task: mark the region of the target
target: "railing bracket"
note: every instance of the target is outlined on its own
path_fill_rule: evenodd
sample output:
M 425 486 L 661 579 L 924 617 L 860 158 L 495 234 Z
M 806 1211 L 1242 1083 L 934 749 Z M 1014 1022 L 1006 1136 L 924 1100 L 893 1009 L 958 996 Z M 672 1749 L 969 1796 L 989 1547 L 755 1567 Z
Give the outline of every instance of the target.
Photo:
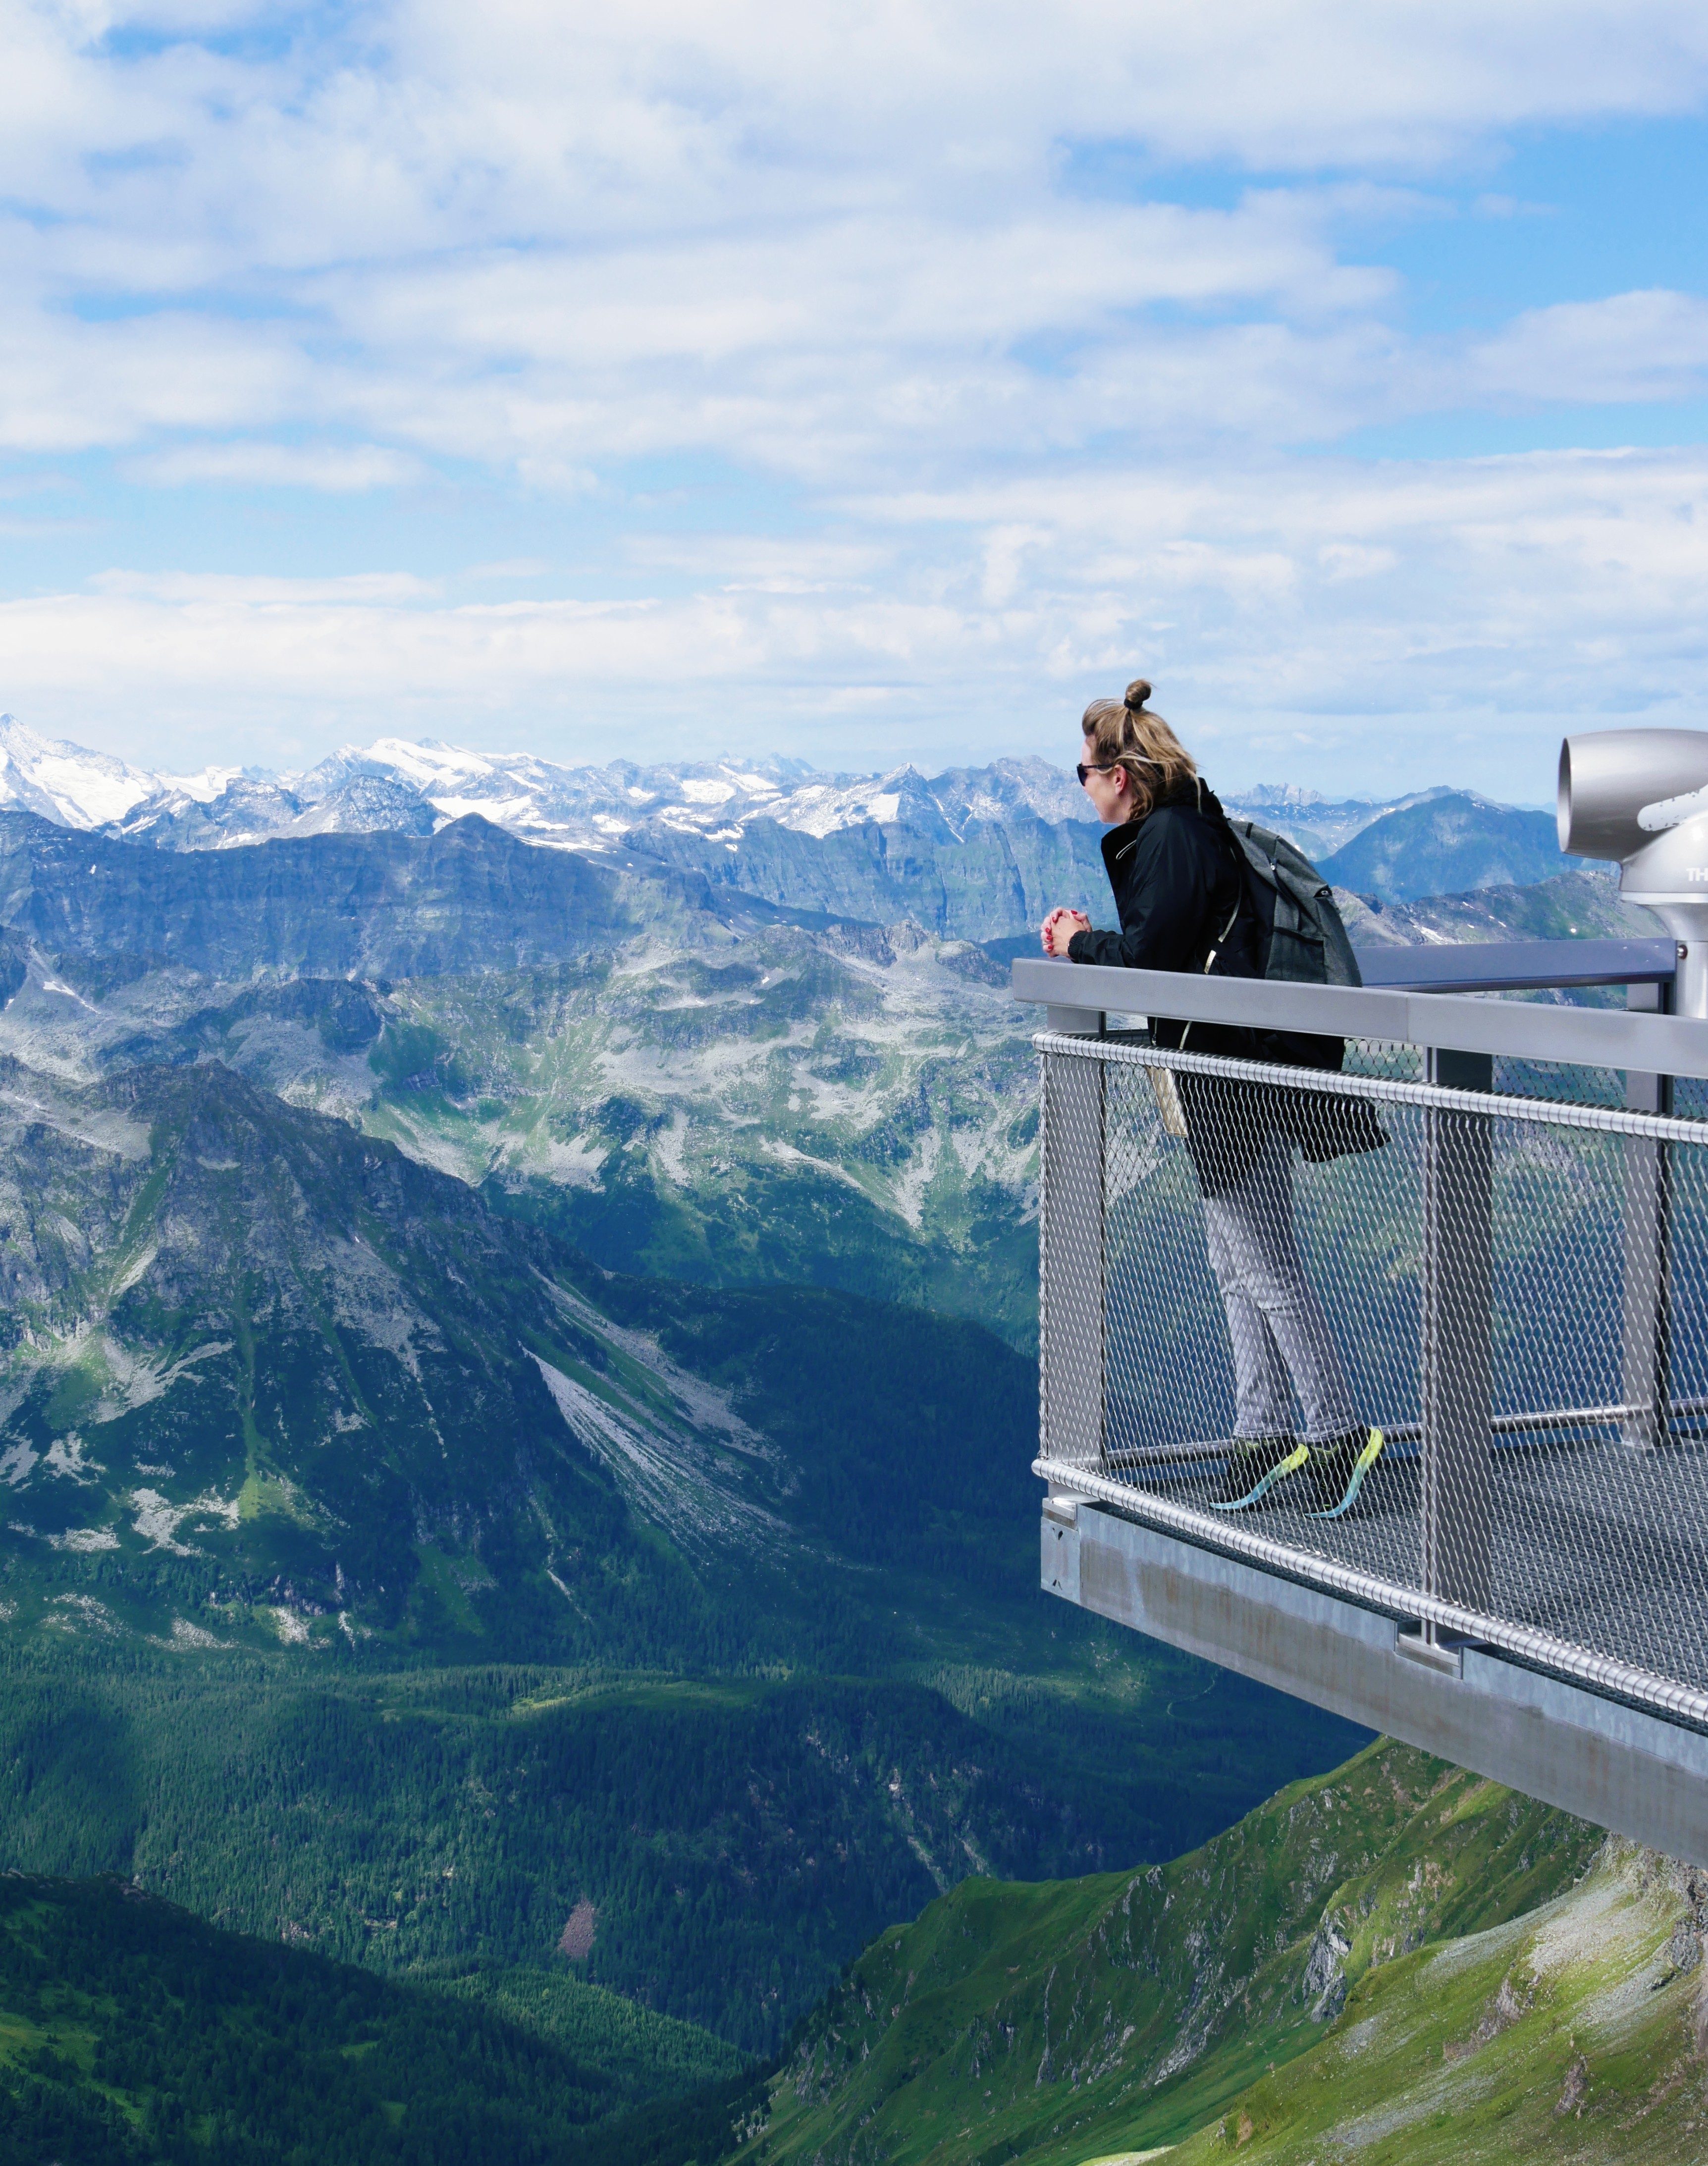
M 1465 1648 L 1483 1644 L 1462 1635 L 1435 1633 L 1428 1625 L 1415 1623 L 1399 1627 L 1396 1634 L 1395 1651 L 1400 1656 L 1443 1674 L 1462 1679 L 1463 1674 L 1463 1657 Z

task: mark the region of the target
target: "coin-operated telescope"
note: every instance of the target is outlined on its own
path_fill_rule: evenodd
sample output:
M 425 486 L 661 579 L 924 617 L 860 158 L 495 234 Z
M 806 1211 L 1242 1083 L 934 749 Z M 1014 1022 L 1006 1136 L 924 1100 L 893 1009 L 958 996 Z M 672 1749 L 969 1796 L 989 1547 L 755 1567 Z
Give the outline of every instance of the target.
M 1621 897 L 1652 910 L 1681 945 L 1674 1007 L 1680 1015 L 1708 1019 L 1708 732 L 1670 729 L 1637 729 L 1590 733 L 1567 738 L 1561 748 L 1557 795 L 1557 832 L 1563 853 L 1620 863 Z

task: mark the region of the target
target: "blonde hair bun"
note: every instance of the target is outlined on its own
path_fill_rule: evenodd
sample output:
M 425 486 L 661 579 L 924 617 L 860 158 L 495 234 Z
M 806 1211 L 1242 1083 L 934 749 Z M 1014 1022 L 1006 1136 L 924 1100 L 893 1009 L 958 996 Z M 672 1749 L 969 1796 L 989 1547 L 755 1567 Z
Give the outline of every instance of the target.
M 1093 700 L 1085 710 L 1081 726 L 1092 763 L 1107 771 L 1118 766 L 1124 771 L 1129 785 L 1129 819 L 1147 817 L 1156 800 L 1197 774 L 1196 764 L 1164 717 L 1145 705 L 1152 687 L 1142 678 L 1130 683 L 1121 701 L 1108 698 Z

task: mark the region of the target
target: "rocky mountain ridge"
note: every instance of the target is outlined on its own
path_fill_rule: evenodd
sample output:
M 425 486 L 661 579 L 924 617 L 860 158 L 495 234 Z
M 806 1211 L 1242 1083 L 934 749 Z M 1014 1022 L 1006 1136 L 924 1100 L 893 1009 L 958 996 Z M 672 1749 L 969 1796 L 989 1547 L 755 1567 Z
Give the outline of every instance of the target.
M 107 1635 L 135 1630 L 186 1644 L 419 1644 L 677 1663 L 746 1635 L 755 1656 L 781 1654 L 813 1608 L 822 1623 L 841 1557 L 846 1600 L 860 1610 L 859 1574 L 889 1553 L 888 1521 L 859 1492 L 891 1493 L 894 1471 L 856 1477 L 869 1445 L 851 1437 L 830 1466 L 816 1464 L 814 1435 L 738 1409 L 764 1365 L 750 1355 L 721 1382 L 695 1371 L 695 1351 L 732 1329 L 686 1296 L 658 1310 L 473 1190 L 344 1123 L 287 1105 L 219 1062 L 131 1066 L 83 1087 L 0 1061 L 0 1478 L 6 1487 L 8 1618 Z M 1004 1466 L 975 1474 L 944 1435 L 912 1508 L 990 1518 L 1020 1514 L 1026 1500 L 1027 1366 L 978 1333 L 916 1314 L 867 1323 L 818 1297 L 825 1329 L 888 1334 L 916 1378 L 953 1347 L 976 1366 L 958 1403 L 996 1393 L 981 1429 L 1014 1428 Z M 804 1294 L 748 1299 L 770 1335 L 804 1334 L 788 1371 L 812 1372 Z M 960 1570 L 943 1537 L 935 1543 L 939 1572 Z M 658 1341 L 665 1320 L 686 1363 Z
M 475 811 L 510 832 L 579 850 L 602 850 L 647 827 L 727 842 L 759 818 L 819 839 L 852 824 L 901 825 L 942 839 L 958 838 L 967 824 L 1020 816 L 1058 822 L 1092 817 L 1071 775 L 1037 759 L 1002 759 L 986 768 L 948 770 L 929 779 L 909 764 L 884 774 L 825 774 L 796 758 L 568 767 L 526 753 L 480 753 L 437 742 L 383 737 L 367 748 L 346 746 L 302 774 L 214 767 L 186 777 L 149 771 L 70 742 L 42 741 L 10 716 L 0 716 L 0 806 L 29 811 L 65 826 L 125 834 L 178 850 L 230 847 L 284 835 L 398 828 L 419 832 Z
M 17 812 L 0 817 L 0 1049 L 31 1070 L 92 1084 L 129 1067 L 217 1060 L 272 1092 L 354 1123 L 436 1168 L 552 1207 L 558 1230 L 616 1267 L 702 1280 L 784 1280 L 935 1302 L 1024 1336 L 1034 1304 L 1026 1248 L 1030 1212 L 1032 1053 L 1001 965 L 981 948 L 920 932 L 803 917 L 639 857 L 627 863 L 535 848 L 471 816 L 430 837 L 329 836 L 192 856 L 80 835 Z
M 29 811 L 65 827 L 145 841 L 169 852 L 203 852 L 330 833 L 428 834 L 473 813 L 521 838 L 595 857 L 639 853 L 780 905 L 891 922 L 902 917 L 951 938 L 1013 937 L 1057 901 L 1081 904 L 1103 890 L 1097 821 L 1071 773 L 1034 757 L 924 775 L 909 764 L 880 775 L 821 773 L 796 759 L 568 767 L 528 754 L 484 754 L 441 743 L 383 737 L 368 748 L 346 747 L 302 774 L 214 768 L 188 777 L 153 774 L 67 742 L 50 743 L 0 716 L 0 807 Z M 1282 827 L 1340 883 L 1392 900 L 1533 878 L 1556 869 L 1547 817 L 1441 788 L 1384 801 L 1332 800 L 1299 788 L 1262 785 L 1225 795 L 1229 811 Z

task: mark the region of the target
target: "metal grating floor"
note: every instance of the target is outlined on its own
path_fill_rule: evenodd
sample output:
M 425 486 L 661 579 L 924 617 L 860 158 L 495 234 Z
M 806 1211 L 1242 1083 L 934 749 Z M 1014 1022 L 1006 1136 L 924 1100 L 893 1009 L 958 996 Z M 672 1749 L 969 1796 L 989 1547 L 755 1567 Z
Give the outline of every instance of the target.
M 1617 1441 L 1578 1439 L 1541 1443 L 1491 1440 L 1494 1475 L 1493 1575 L 1505 1618 L 1548 1636 L 1600 1650 L 1624 1664 L 1708 1691 L 1708 1609 L 1687 1593 L 1708 1581 L 1708 1444 L 1691 1438 L 1652 1451 L 1631 1450 Z M 1368 1485 L 1361 1514 L 1331 1525 L 1313 1517 L 1302 1477 L 1279 1484 L 1266 1507 L 1227 1514 L 1208 1508 L 1223 1472 L 1221 1458 L 1108 1472 L 1132 1492 L 1133 1508 L 1142 1518 L 1145 1495 L 1166 1496 L 1201 1517 L 1202 1538 L 1215 1545 L 1235 1527 L 1293 1549 L 1307 1577 L 1311 1558 L 1344 1564 L 1393 1587 L 1399 1608 L 1420 1577 L 1421 1460 L 1415 1443 L 1391 1446 Z M 1624 1565 L 1617 1583 L 1610 1579 L 1603 1561 L 1615 1554 Z

